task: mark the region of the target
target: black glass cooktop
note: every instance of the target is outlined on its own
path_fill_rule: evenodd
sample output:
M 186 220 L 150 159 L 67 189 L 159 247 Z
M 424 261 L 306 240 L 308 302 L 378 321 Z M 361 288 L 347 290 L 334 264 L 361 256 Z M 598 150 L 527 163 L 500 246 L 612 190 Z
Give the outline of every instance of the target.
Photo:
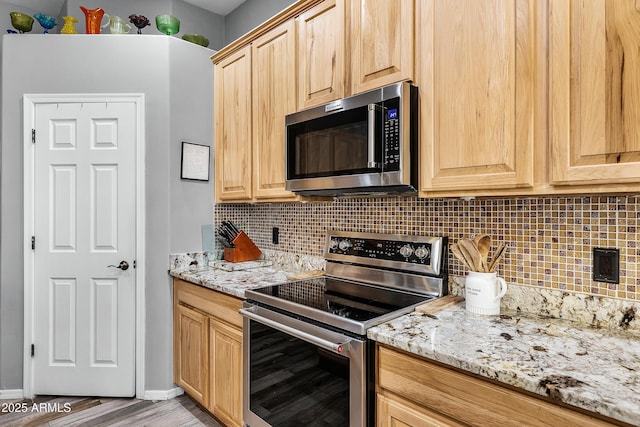
M 415 306 L 425 302 L 432 297 L 356 282 L 327 277 L 320 277 L 261 288 L 246 292 L 246 298 L 290 312 L 357 333 L 364 334 L 367 328 L 412 310 Z

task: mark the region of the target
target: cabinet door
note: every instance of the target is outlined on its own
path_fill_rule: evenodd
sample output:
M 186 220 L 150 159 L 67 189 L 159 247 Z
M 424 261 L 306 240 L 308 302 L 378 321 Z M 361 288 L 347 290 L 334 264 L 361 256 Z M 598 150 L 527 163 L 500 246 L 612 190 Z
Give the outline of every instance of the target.
M 463 426 L 467 424 L 459 423 L 449 418 L 433 412 L 425 408 L 410 407 L 408 403 L 404 403 L 398 398 L 392 398 L 378 394 L 377 397 L 377 427 L 431 427 L 454 426 Z
M 351 55 L 351 67 L 352 93 L 354 94 L 403 80 L 412 80 L 414 76 L 414 0 L 352 0 L 350 11 L 350 38 L 346 49 Z
M 343 0 L 326 0 L 299 16 L 297 20 L 298 26 L 298 85 L 299 89 L 298 102 L 298 110 L 332 101 L 344 97 L 345 70 L 344 65 L 344 11 L 345 5 Z
M 193 398 L 206 407 L 209 397 L 209 387 L 208 352 L 209 348 L 208 337 L 209 330 L 208 317 L 183 305 L 177 304 L 174 312 L 176 316 L 174 320 L 174 381 L 180 386 Z
M 211 390 L 210 409 L 225 425 L 242 426 L 242 332 L 228 325 L 210 317 L 210 327 L 209 331 L 210 339 L 210 378 Z
M 295 20 L 289 20 L 252 42 L 253 70 L 253 145 L 254 155 L 253 170 L 256 199 L 266 199 L 277 200 L 295 198 L 294 194 L 285 190 L 285 115 L 294 112 L 296 107 L 295 38 Z
M 552 0 L 549 5 L 550 69 L 550 134 L 552 149 L 552 182 L 556 184 L 600 184 L 637 182 L 640 178 L 640 55 L 640 5 L 638 1 L 626 0 Z
M 535 80 L 536 65 L 535 44 L 535 0 L 508 1 L 498 0 L 424 0 L 419 3 L 420 21 L 423 25 L 418 31 L 418 81 L 421 103 L 420 189 L 423 195 L 433 192 L 463 193 L 468 190 L 484 190 L 532 187 L 534 183 L 534 115 L 537 96 Z
M 251 51 L 249 46 L 216 63 L 214 71 L 215 137 L 214 143 L 215 151 L 215 195 L 217 202 L 250 200 L 252 196 L 251 165 L 252 158 L 251 129 L 252 118 L 251 103 Z

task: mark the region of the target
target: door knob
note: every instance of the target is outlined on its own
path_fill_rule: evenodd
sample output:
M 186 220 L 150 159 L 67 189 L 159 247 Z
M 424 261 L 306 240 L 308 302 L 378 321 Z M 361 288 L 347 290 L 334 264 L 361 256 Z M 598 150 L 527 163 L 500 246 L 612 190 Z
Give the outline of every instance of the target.
M 121 270 L 125 271 L 129 268 L 129 264 L 125 261 L 124 260 L 120 262 L 119 265 L 108 265 L 108 267 L 112 267 L 121 269 Z

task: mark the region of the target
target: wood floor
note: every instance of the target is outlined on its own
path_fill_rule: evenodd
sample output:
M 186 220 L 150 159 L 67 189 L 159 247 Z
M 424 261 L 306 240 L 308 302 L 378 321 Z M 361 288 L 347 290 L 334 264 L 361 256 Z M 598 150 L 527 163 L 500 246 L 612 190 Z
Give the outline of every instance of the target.
M 39 396 L 32 400 L 0 400 L 0 426 L 31 427 L 43 426 L 58 427 L 89 426 L 93 427 L 108 426 L 123 426 L 176 427 L 180 426 L 191 427 L 201 426 L 220 427 L 219 423 L 199 407 L 188 397 L 188 396 L 184 395 L 176 398 L 164 401 L 146 401 L 130 398 L 98 398 Z

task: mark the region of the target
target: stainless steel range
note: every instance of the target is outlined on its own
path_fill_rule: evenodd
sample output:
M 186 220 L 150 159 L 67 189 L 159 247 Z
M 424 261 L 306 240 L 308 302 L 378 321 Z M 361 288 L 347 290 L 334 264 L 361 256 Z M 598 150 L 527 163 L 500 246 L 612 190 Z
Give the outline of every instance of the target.
M 245 292 L 246 300 L 241 313 L 244 317 L 243 354 L 244 392 L 243 407 L 244 421 L 249 426 L 364 426 L 374 424 L 375 380 L 374 345 L 366 337 L 366 329 L 410 312 L 428 300 L 445 295 L 447 291 L 447 238 L 329 231 L 325 250 L 326 274 L 317 278 L 290 282 Z

